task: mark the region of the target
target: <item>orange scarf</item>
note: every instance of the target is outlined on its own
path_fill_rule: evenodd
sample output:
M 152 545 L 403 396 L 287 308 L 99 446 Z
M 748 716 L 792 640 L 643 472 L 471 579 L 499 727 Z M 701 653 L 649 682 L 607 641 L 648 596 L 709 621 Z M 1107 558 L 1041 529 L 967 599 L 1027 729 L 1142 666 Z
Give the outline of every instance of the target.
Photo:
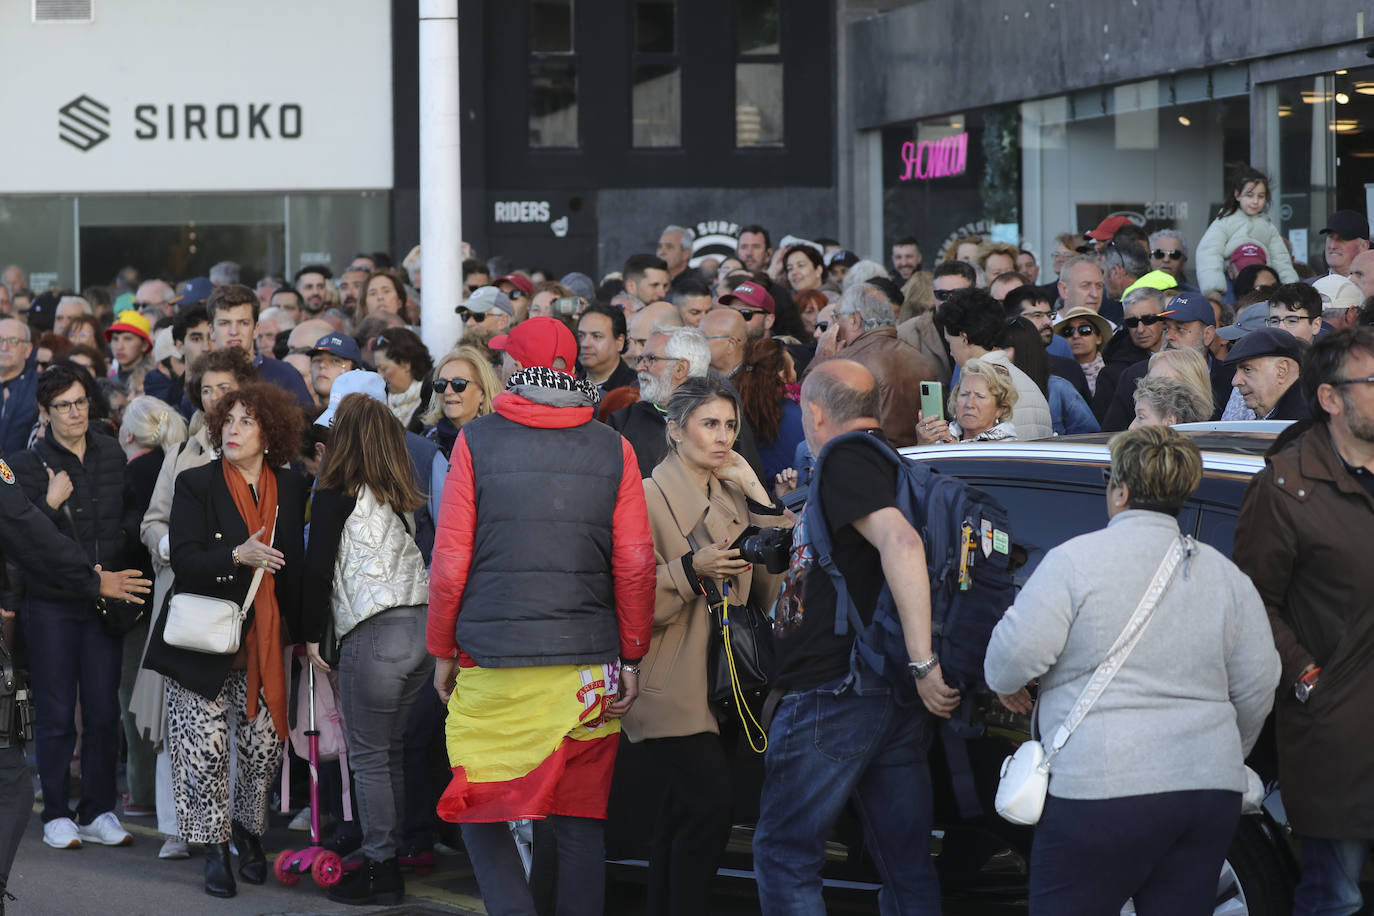
M 250 719 L 257 715 L 259 688 L 264 693 L 272 722 L 280 739 L 288 734 L 288 722 L 285 673 L 283 663 L 280 614 L 274 587 L 274 574 L 269 570 L 263 570 L 263 577 L 253 603 L 254 619 L 242 641 L 247 650 L 247 715 Z M 251 533 L 262 529 L 273 533 L 277 510 L 277 484 L 273 469 L 265 464 L 260 474 L 258 499 L 255 504 L 250 487 L 240 472 L 227 461 L 222 461 L 224 477 L 238 512 Z

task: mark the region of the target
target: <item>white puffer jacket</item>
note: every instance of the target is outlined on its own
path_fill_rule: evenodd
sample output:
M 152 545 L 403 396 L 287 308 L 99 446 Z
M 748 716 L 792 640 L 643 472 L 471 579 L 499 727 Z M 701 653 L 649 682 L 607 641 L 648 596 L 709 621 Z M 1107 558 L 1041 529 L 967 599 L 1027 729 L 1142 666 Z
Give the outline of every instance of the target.
M 994 350 L 983 355 L 979 359 L 1007 368 L 1018 393 L 1018 399 L 1013 408 L 1012 422 L 1019 440 L 1024 441 L 1054 437 L 1053 418 L 1047 399 L 1033 380 L 1015 365 L 1003 350 Z
M 400 516 L 389 507 L 379 503 L 370 488 L 363 487 L 344 526 L 333 578 L 332 608 L 337 638 L 341 639 L 356 626 L 369 618 L 393 608 L 428 604 L 429 578 L 422 556 Z
M 1274 269 L 1283 284 L 1298 282 L 1298 275 L 1293 267 L 1289 251 L 1276 227 L 1266 215 L 1250 216 L 1238 210 L 1231 214 L 1213 221 L 1199 242 L 1196 250 L 1198 285 L 1203 292 L 1214 290 L 1226 291 L 1227 287 L 1225 260 L 1242 244 L 1253 242 L 1265 249 L 1268 266 Z

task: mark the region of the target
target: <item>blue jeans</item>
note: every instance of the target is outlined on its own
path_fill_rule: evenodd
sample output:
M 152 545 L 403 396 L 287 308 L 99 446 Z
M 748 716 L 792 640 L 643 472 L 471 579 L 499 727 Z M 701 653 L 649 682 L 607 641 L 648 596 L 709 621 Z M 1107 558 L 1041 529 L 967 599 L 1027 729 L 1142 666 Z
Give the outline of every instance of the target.
M 103 629 L 92 603 L 60 602 L 31 599 L 24 603 L 22 617 L 31 666 L 30 678 L 35 704 L 34 743 L 43 797 L 42 822 L 73 816 L 68 806 L 69 768 L 77 740 L 75 720 L 78 695 L 82 715 L 81 797 L 75 814 L 82 825 L 115 808 L 118 742 L 121 725 L 118 696 L 123 644 Z
M 1366 840 L 1335 840 L 1300 837 L 1302 864 L 1301 878 L 1295 891 L 1294 916 L 1344 916 L 1358 912 L 1363 904 L 1359 881 L 1372 844 Z
M 878 905 L 883 916 L 940 912 L 940 890 L 931 855 L 932 792 L 927 759 L 932 733 L 931 719 L 922 706 L 898 707 L 886 685 L 864 682 L 845 688 L 839 679 L 811 690 L 787 694 L 779 705 L 771 726 L 753 855 L 763 916 L 824 916 L 821 871 L 826 858 L 825 844 L 846 802 L 852 797 L 859 812 L 869 850 L 883 882 Z
M 404 814 L 403 742 L 409 709 L 429 680 L 430 658 L 425 647 L 426 606 L 392 608 L 366 620 L 349 632 L 341 642 L 338 666 L 342 711 L 346 723 L 350 765 L 356 789 L 356 806 L 363 832 L 363 852 L 370 861 L 384 861 L 396 856 Z

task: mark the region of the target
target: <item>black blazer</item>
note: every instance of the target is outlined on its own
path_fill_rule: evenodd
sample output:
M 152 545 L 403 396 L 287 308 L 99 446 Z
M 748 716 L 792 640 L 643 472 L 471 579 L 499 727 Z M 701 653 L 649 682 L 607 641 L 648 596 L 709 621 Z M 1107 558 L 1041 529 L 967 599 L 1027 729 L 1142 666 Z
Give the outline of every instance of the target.
M 254 569 L 235 566 L 230 553 L 252 533 L 240 516 L 223 477 L 222 458 L 203 466 L 182 471 L 176 480 L 170 519 L 171 564 L 175 575 L 175 593 L 187 592 L 242 602 L 251 586 Z M 285 565 L 275 577 L 275 593 L 290 640 L 302 631 L 300 615 L 304 558 L 304 515 L 308 492 L 304 478 L 291 469 L 274 468 L 278 490 L 278 518 L 272 545 L 284 553 Z M 217 697 L 232 666 L 233 656 L 208 654 L 169 646 L 165 643 L 166 605 L 155 625 L 143 666 L 176 680 L 180 685 L 209 699 Z M 253 620 L 251 607 L 245 626 Z

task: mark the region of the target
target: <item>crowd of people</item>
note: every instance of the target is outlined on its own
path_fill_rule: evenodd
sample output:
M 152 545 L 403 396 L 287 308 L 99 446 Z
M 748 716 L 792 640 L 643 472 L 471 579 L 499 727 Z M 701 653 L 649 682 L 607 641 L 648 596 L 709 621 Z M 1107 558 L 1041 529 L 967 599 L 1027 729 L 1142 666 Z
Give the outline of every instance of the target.
M 363 860 L 329 895 L 343 903 L 399 903 L 405 891 L 398 861 L 435 846 L 435 816 L 459 824 L 490 913 L 532 914 L 542 894 L 566 914 L 602 911 L 603 828 L 619 738 L 643 744 L 662 790 L 648 874 L 651 913 L 707 913 L 712 879 L 729 835 L 731 729 L 712 690 L 713 620 L 769 608 L 779 656 L 755 854 L 765 913 L 818 912 L 826 838 L 847 799 L 857 800 L 890 899 L 935 913 L 939 891 L 928 852 L 931 803 L 926 756 L 935 722 L 959 704 L 934 655 L 921 538 L 896 507 L 894 469 L 852 440 L 859 433 L 892 448 L 1114 432 L 1107 529 L 1092 543 L 1049 554 L 993 638 L 987 678 L 1011 709 L 1030 711 L 1026 683 L 1041 678 L 1043 724 L 1066 715 L 1073 693 L 1131 609 L 1103 595 L 1150 575 L 1120 545 L 1167 547 L 1200 473 L 1195 447 L 1166 427 L 1206 419 L 1284 419 L 1333 429 L 1330 445 L 1297 438 L 1260 490 L 1284 492 L 1298 479 L 1335 477 L 1333 499 L 1369 530 L 1371 331 L 1374 258 L 1365 217 L 1342 209 L 1325 225 L 1327 274 L 1314 280 L 1266 219 L 1267 179 L 1246 170 L 1197 250 L 1199 286 L 1189 283 L 1185 239 L 1171 228 L 1148 234 L 1124 216 L 1057 237 L 1048 283 L 1032 250 L 992 239 L 958 237 L 930 267 L 914 237 L 897 239 L 887 266 L 824 238 L 776 249 L 766 227 L 745 225 L 733 256 L 693 258 L 693 232 L 677 225 L 601 280 L 470 258 L 462 263 L 461 337 L 435 353 L 420 338 L 421 256 L 358 255 L 338 274 L 322 263 L 245 286 L 231 261 L 176 284 L 123 271 L 111 287 L 34 293 L 14 266 L 0 279 L 0 471 L 101 576 L 109 601 L 13 562 L 2 606 L 19 611 L 37 711 L 33 736 L 47 845 L 131 844 L 120 818 L 156 816 L 165 859 L 204 847 L 206 893 L 232 897 L 238 880 L 262 884 L 268 871 L 262 844 L 299 686 L 288 647 L 299 643 L 342 709 L 352 786 L 324 786 L 339 825 L 330 847 Z M 1356 622 L 1302 603 L 1269 562 L 1295 546 L 1273 519 L 1303 512 L 1264 492 L 1248 503 L 1236 541 L 1242 573 L 1213 550 L 1158 609 L 1212 607 L 1216 613 L 1141 649 L 1133 665 L 1168 656 L 1206 673 L 1192 694 L 1201 733 L 1236 732 L 1205 753 L 1141 744 L 1135 770 L 1102 774 L 1104 747 L 1140 729 L 1101 711 L 1062 765 L 1032 869 L 1032 911 L 1064 913 L 1067 899 L 1108 901 L 1134 879 L 1138 912 L 1165 912 L 1200 889 L 1239 813 L 1238 773 L 1279 682 L 1313 685 Z M 1155 820 L 1192 818 L 1187 875 L 1150 893 L 1137 869 L 1099 867 L 1090 888 L 1073 876 L 1086 853 L 1080 825 L 1137 819 L 1138 805 L 1081 805 L 1145 789 L 1173 796 Z M 920 704 L 850 672 L 852 640 L 836 622 L 849 604 L 870 620 L 885 581 L 897 603 Z M 797 525 L 785 574 L 741 553 L 744 534 Z M 816 574 L 806 532 L 820 524 L 851 594 Z M 213 607 L 239 609 L 224 647 L 203 645 Z M 424 754 L 441 734 L 453 780 L 434 786 Z M 1162 702 L 1159 683 L 1144 677 L 1117 704 Z M 1320 839 L 1339 816 L 1295 816 Z M 1184 779 L 1155 777 L 1175 756 L 1191 763 Z M 1139 863 L 1157 853 L 1129 844 L 1107 851 Z M 782 500 L 809 485 L 807 509 L 795 515 Z M 1254 630 L 1264 606 L 1280 637 Z M 128 793 L 115 790 L 123 740 Z M 1323 614 L 1320 635 L 1291 615 Z M 151 584 L 143 612 L 129 582 Z M 1349 875 L 1352 852 L 1325 851 Z M 1104 615 L 1104 629 L 1067 610 Z

